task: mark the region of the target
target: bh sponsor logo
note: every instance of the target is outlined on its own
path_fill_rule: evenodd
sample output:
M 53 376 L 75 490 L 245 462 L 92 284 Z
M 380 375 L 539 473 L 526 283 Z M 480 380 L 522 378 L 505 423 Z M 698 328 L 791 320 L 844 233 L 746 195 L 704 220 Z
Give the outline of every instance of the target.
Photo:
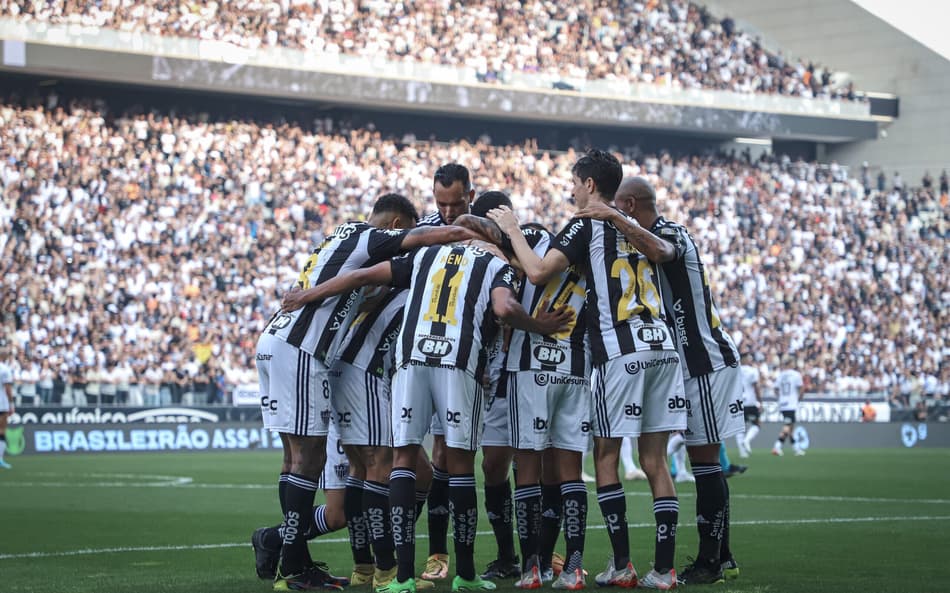
M 546 345 L 538 345 L 533 350 L 533 355 L 535 359 L 543 364 L 552 365 L 558 365 L 564 362 L 567 356 L 562 349 Z
M 665 329 L 658 327 L 643 327 L 638 330 L 638 338 L 642 341 L 648 344 L 655 345 L 663 343 L 666 339 L 667 335 Z
M 451 353 L 453 349 L 451 342 L 444 338 L 428 336 L 421 339 L 417 344 L 417 349 L 428 357 L 443 357 Z

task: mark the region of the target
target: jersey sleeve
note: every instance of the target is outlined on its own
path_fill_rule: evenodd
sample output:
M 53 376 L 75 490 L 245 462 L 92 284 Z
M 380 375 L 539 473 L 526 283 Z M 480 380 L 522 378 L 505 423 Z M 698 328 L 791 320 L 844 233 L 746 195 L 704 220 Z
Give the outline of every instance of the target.
M 391 286 L 403 289 L 409 289 L 412 277 L 414 259 L 419 250 L 418 249 L 392 258 L 390 261 L 392 275 Z
M 511 266 L 505 263 L 496 273 L 492 281 L 491 290 L 501 287 L 507 288 L 517 295 L 518 289 L 518 282 L 516 270 Z
M 370 232 L 367 247 L 369 258 L 368 264 L 370 265 L 396 257 L 400 253 L 402 243 L 409 231 L 405 230 L 377 229 L 372 229 Z
M 680 225 L 664 224 L 654 230 L 655 234 L 673 245 L 676 255 L 676 259 L 680 259 L 684 257 L 688 249 L 689 241 L 689 237 L 686 228 Z
M 580 219 L 574 218 L 567 225 L 557 236 L 552 244 L 551 248 L 562 252 L 567 258 L 571 264 L 577 264 L 585 261 L 589 256 L 589 247 L 591 240 L 591 226 L 590 219 Z

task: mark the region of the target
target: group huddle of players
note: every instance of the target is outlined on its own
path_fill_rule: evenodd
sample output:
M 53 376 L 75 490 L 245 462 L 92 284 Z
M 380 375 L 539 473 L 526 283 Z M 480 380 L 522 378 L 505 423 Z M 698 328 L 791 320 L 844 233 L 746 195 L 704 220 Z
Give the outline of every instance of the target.
M 264 425 L 282 436 L 285 452 L 279 485 L 282 525 L 257 530 L 252 537 L 259 576 L 274 579 L 275 590 L 305 590 L 371 584 L 381 593 L 413 592 L 449 576 L 448 521 L 453 523 L 455 591 L 493 591 L 493 579 L 514 577 L 517 588 L 585 588 L 587 575 L 583 561 L 588 509 L 588 490 L 581 478 L 583 454 L 593 436 L 598 501 L 613 550 L 596 579 L 597 585 L 670 589 L 683 584 L 717 583 L 739 574 L 729 546 L 729 494 L 719 461 L 720 442 L 744 430 L 738 350 L 720 322 L 703 264 L 685 227 L 659 216 L 654 190 L 643 178 L 624 178 L 620 162 L 608 152 L 591 149 L 572 167 L 575 217 L 556 235 L 539 225 L 519 223 L 504 192 L 489 191 L 475 199 L 466 167 L 454 163 L 441 166 L 435 175 L 433 189 L 438 212 L 421 219 L 407 198 L 393 193 L 379 197 L 368 220 L 343 224 L 317 246 L 258 341 L 257 356 Z M 630 560 L 625 493 L 617 470 L 623 437 L 637 437 L 641 465 L 650 482 L 656 525 L 653 569 L 639 576 Z M 682 431 L 696 480 L 699 549 L 695 560 L 677 574 L 673 562 L 679 505 L 666 457 L 668 436 Z M 355 565 L 350 578 L 335 577 L 309 554 L 307 539 L 347 525 Z M 473 564 L 478 514 L 474 464 L 476 451 L 482 450 L 486 506 L 498 546 L 498 558 L 480 575 Z M 416 577 L 414 524 L 427 504 L 430 554 L 422 573 Z M 312 508 L 322 478 L 328 503 Z M 566 554 L 553 554 L 562 525 Z M 421 445 L 432 434 L 431 460 Z M 521 556 L 513 549 L 512 514 Z M 516 470 L 513 494 L 508 481 L 513 460 Z

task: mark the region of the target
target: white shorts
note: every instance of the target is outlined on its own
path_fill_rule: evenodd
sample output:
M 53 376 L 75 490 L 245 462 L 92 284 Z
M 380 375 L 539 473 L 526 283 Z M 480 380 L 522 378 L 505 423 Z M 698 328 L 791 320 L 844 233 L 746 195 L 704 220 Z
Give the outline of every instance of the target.
M 349 469 L 349 463 L 344 451 L 337 425 L 331 422 L 327 438 L 326 455 L 326 463 L 319 482 L 320 488 L 324 490 L 336 490 L 345 489 L 345 484 Z
M 493 382 L 488 389 L 489 396 L 485 397 L 484 430 L 482 437 L 482 446 L 511 447 L 511 435 L 509 429 L 509 416 L 507 399 L 503 397 L 498 397 L 498 382 Z M 505 380 L 499 378 L 499 382 Z M 502 385 L 503 390 L 506 385 Z
M 348 363 L 338 361 L 330 368 L 329 375 L 331 391 L 331 403 L 334 413 L 334 417 L 343 445 L 392 447 L 391 403 L 390 386 L 388 381 Z
M 509 424 L 511 428 L 511 441 L 516 449 L 540 451 L 550 447 L 584 453 L 587 449 L 591 431 L 591 394 L 589 379 L 554 372 L 530 371 L 508 372 Z
M 393 445 L 397 447 L 422 443 L 434 416 L 443 432 L 448 447 L 475 451 L 481 445 L 483 402 L 482 388 L 474 378 L 463 370 L 428 366 L 416 364 L 409 364 L 396 370 L 392 384 L 392 411 Z
M 687 445 L 701 445 L 719 443 L 730 437 L 744 432 L 745 427 L 742 399 L 741 373 L 738 366 L 724 368 L 702 376 L 686 379 L 685 384 L 686 395 L 689 402 L 687 428 L 684 434 Z
M 261 407 L 264 427 L 272 431 L 300 436 L 327 436 L 331 415 L 329 378 L 324 364 L 305 352 L 266 332 L 258 340 L 256 358 L 261 399 Z
M 4 387 L 0 384 L 0 414 L 4 414 L 8 413 L 10 409 L 9 404 L 10 404 Z
M 605 438 L 638 437 L 640 434 L 686 430 L 688 400 L 686 399 L 678 354 L 672 351 L 643 351 L 626 354 L 595 366 L 592 373 L 594 436 Z

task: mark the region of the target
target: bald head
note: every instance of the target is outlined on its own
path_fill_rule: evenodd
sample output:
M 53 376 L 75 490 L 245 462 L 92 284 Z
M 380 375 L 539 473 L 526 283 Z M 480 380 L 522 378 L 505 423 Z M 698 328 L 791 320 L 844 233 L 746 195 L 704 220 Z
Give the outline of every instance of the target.
M 645 179 L 641 177 L 628 177 L 623 179 L 615 195 L 615 204 L 622 212 L 636 219 L 642 226 L 649 227 L 658 216 L 656 205 L 656 195 L 653 186 Z

